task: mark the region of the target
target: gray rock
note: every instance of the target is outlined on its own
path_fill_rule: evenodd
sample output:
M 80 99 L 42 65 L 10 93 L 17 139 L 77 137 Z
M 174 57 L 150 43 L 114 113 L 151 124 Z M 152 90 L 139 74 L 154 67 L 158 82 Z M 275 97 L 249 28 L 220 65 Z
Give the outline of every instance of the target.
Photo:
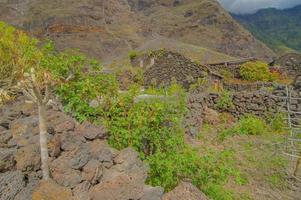
M 144 191 L 144 193 L 140 200 L 161 200 L 164 192 L 164 189 L 160 187 L 157 187 L 145 186 Z
M 130 200 L 128 199 L 135 200 L 140 200 L 143 195 L 143 193 L 144 185 L 136 182 L 137 181 L 133 181 L 130 176 L 123 174 L 121 175 L 116 177 L 112 179 L 107 181 L 103 181 L 100 183 L 91 188 L 90 192 L 91 198 L 93 200 Z
M 2 173 L 0 175 L 0 200 L 14 200 L 16 195 L 25 187 L 25 183 L 23 174 L 19 171 L 12 171 L 8 172 Z
M 81 137 L 74 134 L 74 132 L 66 132 L 61 136 L 60 141 L 62 150 L 67 151 L 72 151 L 76 149 L 81 145 L 83 144 L 83 141 Z
M 82 171 L 82 176 L 83 180 L 89 181 L 90 183 L 94 185 L 98 183 L 101 179 L 103 174 L 103 170 L 101 164 L 96 160 L 90 160 L 84 167 Z
M 28 180 L 26 185 L 16 196 L 14 200 L 27 200 L 32 199 L 32 194 L 34 190 L 37 186 L 39 183 L 39 181 L 42 177 L 41 173 L 30 173 L 32 174 L 28 174 Z
M 74 169 L 80 169 L 86 165 L 90 159 L 91 157 L 89 152 L 85 145 L 81 145 L 79 149 L 76 151 L 75 155 L 72 156 L 72 158 L 69 163 L 70 167 Z
M 79 170 L 72 169 L 69 164 L 71 157 L 68 153 L 64 153 L 56 159 L 50 164 L 50 168 L 53 179 L 59 184 L 63 186 L 73 188 L 82 181 L 81 174 Z
M 76 188 L 73 189 L 73 193 L 75 200 L 91 200 L 89 192 L 90 187 L 91 189 L 91 184 L 87 181 L 85 181 L 81 183 L 74 187 Z
M 92 124 L 89 122 L 84 122 L 84 123 L 77 127 L 76 130 L 76 134 L 80 135 L 89 140 L 100 139 L 102 139 L 106 137 L 107 136 L 107 132 L 105 128 L 101 125 L 97 126 Z
M 18 149 L 15 155 L 16 165 L 17 169 L 21 171 L 25 171 L 29 172 L 32 171 L 36 171 L 39 169 L 40 169 L 41 162 L 40 157 L 40 149 L 38 145 L 36 144 L 34 145 L 29 145 Z
M 164 195 L 162 200 L 201 200 L 209 200 L 200 190 L 190 183 L 182 182 L 173 190 L 168 193 L 167 193 Z
M 16 149 L 4 149 L 0 148 L 0 171 L 1 173 L 5 171 L 10 170 L 14 167 L 15 163 L 14 159 L 14 155 L 16 151 Z
M 8 130 L 4 130 L 0 131 L 0 148 L 2 144 L 3 147 L 4 146 L 12 139 L 12 135 L 10 131 Z

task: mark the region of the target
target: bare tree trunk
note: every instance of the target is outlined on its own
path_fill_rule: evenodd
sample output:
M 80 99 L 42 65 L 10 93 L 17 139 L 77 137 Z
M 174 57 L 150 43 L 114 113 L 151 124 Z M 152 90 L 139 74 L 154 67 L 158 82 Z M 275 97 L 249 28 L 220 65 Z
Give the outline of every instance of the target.
M 40 138 L 40 142 L 41 158 L 41 167 L 43 175 L 43 179 L 46 180 L 50 179 L 49 178 L 49 174 L 48 159 L 48 150 L 47 139 L 47 135 L 46 118 L 45 105 L 42 103 L 38 103 L 39 119 Z

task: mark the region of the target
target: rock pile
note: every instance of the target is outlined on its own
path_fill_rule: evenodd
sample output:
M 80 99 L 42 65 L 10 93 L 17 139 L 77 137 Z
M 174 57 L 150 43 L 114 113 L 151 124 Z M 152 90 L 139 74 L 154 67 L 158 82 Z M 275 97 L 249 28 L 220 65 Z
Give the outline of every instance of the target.
M 161 50 L 153 52 L 154 62 L 144 73 L 144 80 L 146 86 L 154 85 L 159 86 L 163 86 L 170 85 L 172 82 L 174 80 L 185 88 L 188 89 L 190 85 L 196 82 L 198 78 L 203 78 L 208 76 L 208 71 L 206 68 L 191 61 L 180 54 L 164 50 Z
M 0 200 L 23 200 L 32 198 L 36 200 L 45 199 L 101 200 L 126 200 L 130 199 L 137 200 L 160 200 L 163 194 L 163 189 L 159 187 L 152 187 L 144 184 L 147 177 L 148 167 L 139 158 L 139 154 L 130 148 L 119 151 L 110 147 L 106 142 L 107 132 L 103 126 L 96 126 L 86 122 L 82 124 L 77 124 L 72 118 L 53 108 L 47 111 L 49 139 L 50 169 L 53 181 L 49 182 L 40 182 L 41 177 L 38 121 L 36 110 L 32 105 L 24 104 L 22 98 L 3 108 L 0 113 Z

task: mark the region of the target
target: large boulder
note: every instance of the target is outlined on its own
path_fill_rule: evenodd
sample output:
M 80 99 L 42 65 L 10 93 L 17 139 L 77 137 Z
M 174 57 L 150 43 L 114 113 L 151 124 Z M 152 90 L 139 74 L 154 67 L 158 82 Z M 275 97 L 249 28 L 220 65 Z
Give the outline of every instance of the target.
M 32 198 L 32 200 L 59 200 L 57 199 L 66 200 L 73 200 L 72 193 L 73 192 L 69 189 L 61 186 L 52 181 L 42 181 L 38 186 L 33 193 Z
M 202 200 L 209 200 L 200 190 L 190 183 L 185 182 L 181 182 L 176 188 L 163 196 L 163 200 Z

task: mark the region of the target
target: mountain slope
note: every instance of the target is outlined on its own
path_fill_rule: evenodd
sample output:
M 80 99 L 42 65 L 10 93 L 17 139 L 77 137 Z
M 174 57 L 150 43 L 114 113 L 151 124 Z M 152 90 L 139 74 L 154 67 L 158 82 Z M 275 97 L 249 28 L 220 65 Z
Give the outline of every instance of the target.
M 297 51 L 301 52 L 301 5 L 296 7 L 288 9 L 283 10 L 271 9 L 265 9 L 261 10 L 254 14 L 242 15 L 232 15 L 236 19 L 258 38 L 260 40 L 267 44 L 270 48 L 274 49 L 277 53 L 284 53 L 287 51 Z
M 47 37 L 54 40 L 59 49 L 72 48 L 79 48 L 84 52 L 91 56 L 100 58 L 104 61 L 112 60 L 118 56 L 127 54 L 129 50 L 141 47 L 150 40 L 163 37 L 177 41 L 209 49 L 233 56 L 238 57 L 255 57 L 268 60 L 274 55 L 272 51 L 256 39 L 233 19 L 220 5 L 216 0 L 201 0 L 197 1 L 193 0 L 135 0 L 55 0 L 51 1 L 41 0 L 9 1 L 5 0 L 0 0 L 0 19 L 11 24 L 24 29 L 33 34 L 42 38 Z

